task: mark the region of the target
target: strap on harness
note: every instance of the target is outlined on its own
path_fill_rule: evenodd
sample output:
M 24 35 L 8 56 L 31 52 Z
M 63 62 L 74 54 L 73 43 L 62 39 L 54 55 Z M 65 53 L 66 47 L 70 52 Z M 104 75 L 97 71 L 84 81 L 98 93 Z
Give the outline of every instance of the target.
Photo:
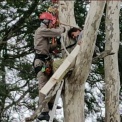
M 41 54 L 37 54 L 36 52 L 35 57 L 35 59 L 39 59 L 43 61 L 44 63 L 47 59 L 48 61 L 52 59 L 51 58 L 49 55 Z
M 34 65 L 34 61 L 37 59 L 42 60 L 44 62 L 42 66 L 40 66 L 34 67 L 34 68 L 36 75 L 37 75 L 40 70 L 42 72 L 49 76 L 53 75 L 52 74 L 52 68 L 50 63 L 51 57 L 49 55 L 39 54 L 36 53 L 35 56 L 33 63 L 33 67 Z
M 66 49 L 70 48 L 76 45 L 77 42 L 75 41 L 74 43 L 66 47 Z M 62 48 L 61 50 L 63 50 Z

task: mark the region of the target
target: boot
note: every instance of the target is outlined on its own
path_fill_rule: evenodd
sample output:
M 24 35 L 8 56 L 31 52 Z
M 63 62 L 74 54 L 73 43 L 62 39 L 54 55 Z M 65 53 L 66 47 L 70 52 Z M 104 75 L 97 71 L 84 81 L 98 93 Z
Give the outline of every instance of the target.
M 52 110 L 53 106 L 54 103 L 49 102 L 48 105 L 49 110 Z M 62 107 L 61 106 L 57 106 L 57 109 L 61 109 Z
M 44 120 L 49 121 L 50 118 L 49 113 L 50 112 L 42 112 L 38 117 L 39 120 Z

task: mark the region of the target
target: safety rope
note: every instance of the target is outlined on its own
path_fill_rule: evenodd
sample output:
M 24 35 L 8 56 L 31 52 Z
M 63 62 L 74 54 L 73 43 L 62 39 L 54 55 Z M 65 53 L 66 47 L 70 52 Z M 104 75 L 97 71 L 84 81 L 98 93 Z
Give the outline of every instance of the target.
M 64 36 L 61 36 L 61 40 L 60 40 L 63 48 L 67 55 L 69 55 L 69 53 L 66 48 L 64 42 Z

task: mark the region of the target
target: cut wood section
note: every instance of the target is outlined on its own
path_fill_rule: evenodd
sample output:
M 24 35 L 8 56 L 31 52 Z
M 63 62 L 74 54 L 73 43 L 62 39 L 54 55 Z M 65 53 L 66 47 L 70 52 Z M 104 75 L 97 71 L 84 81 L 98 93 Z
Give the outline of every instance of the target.
M 78 53 L 80 49 L 80 45 L 77 45 L 73 50 L 68 56 L 57 70 L 52 76 L 42 89 L 40 91 L 42 94 L 47 95 L 48 93 L 53 87 L 57 82 L 61 81 L 66 74 L 68 70 L 67 70 L 73 62 L 78 54 Z

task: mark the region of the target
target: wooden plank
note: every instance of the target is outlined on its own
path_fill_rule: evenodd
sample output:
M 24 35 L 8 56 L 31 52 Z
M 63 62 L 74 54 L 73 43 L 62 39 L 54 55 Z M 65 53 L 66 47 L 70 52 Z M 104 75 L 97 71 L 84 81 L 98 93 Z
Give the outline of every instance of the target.
M 50 110 L 50 114 L 48 115 L 50 115 L 50 119 L 49 122 L 53 122 L 55 115 L 56 110 L 59 98 L 60 98 L 62 89 L 63 87 L 64 81 L 62 81 L 61 85 L 57 92 L 54 103 L 52 110 L 51 112 Z
M 25 122 L 33 122 L 40 114 L 45 106 L 52 98 L 56 93 L 57 95 L 57 92 L 60 88 L 62 84 L 62 82 L 59 82 L 54 89 L 49 92 L 49 93 L 42 102 L 42 104 L 38 106 L 34 112 L 30 117 L 26 117 L 25 120 Z
M 67 72 L 67 70 L 73 62 L 78 54 L 78 53 L 80 49 L 80 45 L 77 45 L 73 50 L 64 61 L 56 71 L 45 85 L 40 91 L 42 94 L 47 95 L 48 93 L 53 87 L 57 82 L 61 81 L 66 74 Z

